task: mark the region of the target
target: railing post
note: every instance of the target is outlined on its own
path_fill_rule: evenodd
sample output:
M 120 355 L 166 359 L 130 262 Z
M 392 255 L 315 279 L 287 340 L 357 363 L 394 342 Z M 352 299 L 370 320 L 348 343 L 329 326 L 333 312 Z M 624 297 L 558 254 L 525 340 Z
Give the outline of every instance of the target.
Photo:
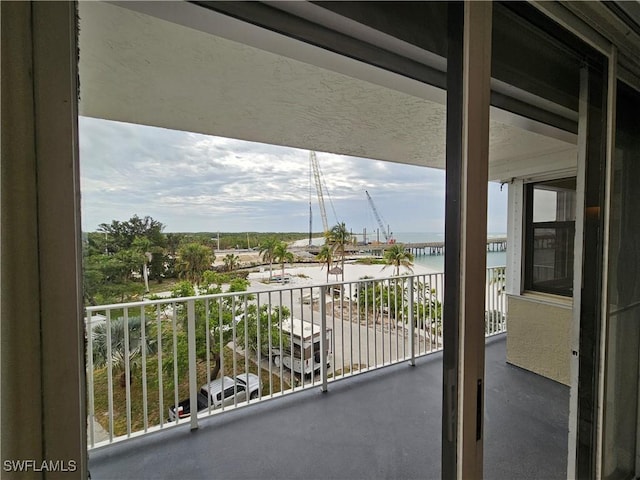
M 321 359 L 321 380 L 322 382 L 321 391 L 326 393 L 328 389 L 327 384 L 327 352 L 326 329 L 326 286 L 320 286 L 320 317 L 321 323 L 320 327 L 321 333 L 320 339 Z
M 108 403 L 109 425 L 109 441 L 112 443 L 115 429 L 114 422 L 114 415 L 113 400 L 114 396 L 113 387 L 113 364 L 110 360 L 112 359 L 112 351 L 111 344 L 112 346 L 111 325 L 111 309 L 106 309 L 106 319 L 105 321 L 107 337 L 107 373 Z
M 197 381 L 196 358 L 196 343 L 195 320 L 195 301 L 190 299 L 187 303 L 188 327 L 188 346 L 189 378 L 190 412 L 190 426 L 191 430 L 198 429 L 197 406 Z
M 94 377 L 93 354 L 93 312 L 86 312 L 87 348 L 87 365 L 88 413 L 89 443 L 90 447 L 93 447 L 95 443 L 95 434 L 94 429 L 95 417 L 94 394 Z
M 129 325 L 128 308 L 125 306 L 124 313 L 124 354 L 125 382 L 126 408 L 127 430 L 128 438 L 131 434 L 132 415 L 131 408 L 131 369 L 130 362 L 131 354 L 129 336 Z
M 414 312 L 414 292 L 413 288 L 414 284 L 414 277 L 408 277 L 408 310 L 409 326 L 410 348 L 410 358 L 409 365 L 415 366 L 415 340 L 414 335 L 415 335 Z
M 505 333 L 507 330 L 507 313 L 506 302 L 507 288 L 506 290 L 507 282 L 507 266 L 502 271 L 502 275 L 500 278 L 500 314 L 500 332 Z
M 485 278 L 485 324 L 485 337 L 494 334 L 492 327 L 494 314 L 493 304 L 494 296 L 493 273 L 494 273 L 492 268 L 487 268 Z

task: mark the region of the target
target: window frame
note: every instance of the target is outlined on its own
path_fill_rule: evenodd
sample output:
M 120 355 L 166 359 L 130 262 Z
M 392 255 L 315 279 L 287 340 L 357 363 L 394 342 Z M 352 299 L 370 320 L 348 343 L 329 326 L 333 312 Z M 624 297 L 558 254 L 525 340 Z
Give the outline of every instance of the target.
M 571 246 L 571 256 L 572 261 L 575 247 L 575 210 L 574 213 L 574 220 L 552 221 L 548 221 L 534 222 L 534 193 L 536 186 L 552 182 L 556 182 L 566 180 L 576 180 L 576 177 L 567 177 L 527 183 L 523 184 L 524 190 L 524 200 L 525 205 L 524 214 L 524 269 L 523 273 L 524 285 L 524 290 L 530 292 L 537 292 L 556 295 L 569 298 L 573 297 L 573 261 L 567 268 L 569 281 L 566 287 L 556 286 L 549 284 L 541 284 L 534 281 L 534 270 L 533 266 L 534 258 L 534 250 L 535 230 L 543 228 L 553 229 L 557 232 L 565 230 Z

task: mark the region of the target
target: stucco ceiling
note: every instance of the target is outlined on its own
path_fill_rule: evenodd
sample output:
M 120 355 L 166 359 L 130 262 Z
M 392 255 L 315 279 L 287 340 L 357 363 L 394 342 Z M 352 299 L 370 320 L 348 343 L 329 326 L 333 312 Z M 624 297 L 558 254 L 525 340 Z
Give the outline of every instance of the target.
M 80 115 L 342 154 L 440 168 L 444 168 L 445 148 L 445 93 L 428 86 L 342 58 L 335 60 L 336 68 L 310 55 L 301 55 L 293 39 L 278 47 L 261 43 L 258 27 L 227 28 L 240 23 L 202 9 L 190 4 L 165 4 L 162 16 L 178 19 L 178 23 L 135 11 L 128 7 L 97 2 L 80 2 Z M 564 172 L 575 168 L 575 137 L 556 131 L 549 136 L 540 126 L 492 108 L 490 152 L 490 178 L 495 180 L 552 171 Z M 332 54 L 306 45 L 300 48 L 314 48 L 313 53 L 326 60 Z M 207 24 L 207 32 L 196 24 Z

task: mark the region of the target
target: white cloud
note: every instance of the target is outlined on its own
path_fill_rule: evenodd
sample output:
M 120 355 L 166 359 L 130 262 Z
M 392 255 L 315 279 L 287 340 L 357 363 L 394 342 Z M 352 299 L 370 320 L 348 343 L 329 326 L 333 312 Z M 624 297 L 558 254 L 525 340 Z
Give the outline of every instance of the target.
M 308 227 L 308 205 L 310 192 L 314 211 L 314 231 L 322 230 L 315 189 L 309 180 L 309 152 L 303 150 L 81 117 L 80 122 L 80 151 L 83 229 L 92 231 L 101 223 L 128 219 L 134 214 L 152 216 L 166 225 L 166 231 L 306 231 Z M 395 231 L 442 231 L 444 227 L 444 171 L 318 152 L 317 156 L 329 194 L 325 199 L 329 222 L 344 221 L 355 231 L 374 228 L 376 224 L 363 191 L 368 190 L 381 213 Z M 506 193 L 490 186 L 490 231 L 506 230 Z

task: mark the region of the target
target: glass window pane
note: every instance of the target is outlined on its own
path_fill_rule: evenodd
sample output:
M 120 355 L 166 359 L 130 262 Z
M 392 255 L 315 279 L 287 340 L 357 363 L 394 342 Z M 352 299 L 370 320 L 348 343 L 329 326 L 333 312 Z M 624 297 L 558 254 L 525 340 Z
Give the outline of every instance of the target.
M 534 199 L 533 222 L 551 222 L 556 220 L 557 192 L 539 188 L 534 188 Z
M 550 289 L 572 292 L 573 270 L 573 225 L 556 228 L 534 228 L 533 267 L 533 286 L 541 290 Z
M 575 221 L 576 185 L 575 178 L 546 182 L 534 185 L 534 189 L 533 222 Z
M 528 197 L 531 204 L 527 214 L 527 240 L 526 289 L 568 296 L 572 296 L 576 193 L 576 177 L 549 181 L 528 185 L 529 193 Z
M 635 478 L 638 474 L 638 417 L 640 361 L 640 217 L 637 212 L 640 201 L 640 128 L 640 95 L 620 82 L 618 86 L 616 148 L 612 167 L 613 179 L 611 198 L 609 253 L 608 292 L 609 308 L 604 420 L 603 479 Z

